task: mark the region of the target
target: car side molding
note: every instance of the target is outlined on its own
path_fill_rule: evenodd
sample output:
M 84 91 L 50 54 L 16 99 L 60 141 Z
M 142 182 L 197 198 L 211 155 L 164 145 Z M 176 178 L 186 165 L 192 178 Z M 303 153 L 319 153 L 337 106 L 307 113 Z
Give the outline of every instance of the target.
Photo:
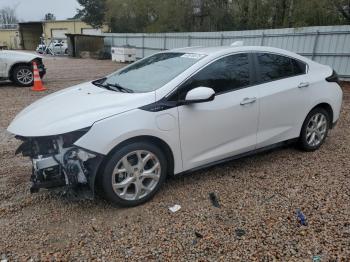
M 190 169 L 180 173 L 174 174 L 174 176 L 184 175 L 207 168 L 209 168 L 224 163 L 243 158 L 262 153 L 278 148 L 292 144 L 297 142 L 299 138 L 294 138 L 289 140 L 280 142 L 275 144 L 264 147 L 258 149 L 252 150 L 248 152 L 236 155 L 226 158 L 209 163 L 201 166 Z

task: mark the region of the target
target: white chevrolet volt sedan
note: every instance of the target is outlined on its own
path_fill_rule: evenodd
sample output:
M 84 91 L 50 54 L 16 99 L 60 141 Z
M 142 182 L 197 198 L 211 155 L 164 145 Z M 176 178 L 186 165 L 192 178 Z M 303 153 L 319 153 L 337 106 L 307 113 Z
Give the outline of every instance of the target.
M 33 164 L 31 192 L 36 192 L 41 188 L 61 190 L 76 196 L 88 191 L 91 198 L 97 187 L 110 202 L 125 206 L 134 206 L 145 202 L 154 196 L 168 175 L 177 175 L 265 150 L 289 142 L 297 142 L 302 150 L 311 151 L 318 149 L 326 139 L 328 131 L 336 124 L 341 110 L 342 94 L 337 75 L 330 67 L 319 64 L 289 51 L 268 47 L 246 46 L 230 46 L 226 47 L 193 47 L 166 51 L 145 58 L 127 66 L 104 78 L 74 86 L 42 98 L 19 113 L 7 129 L 23 142 L 16 151 L 30 157 Z

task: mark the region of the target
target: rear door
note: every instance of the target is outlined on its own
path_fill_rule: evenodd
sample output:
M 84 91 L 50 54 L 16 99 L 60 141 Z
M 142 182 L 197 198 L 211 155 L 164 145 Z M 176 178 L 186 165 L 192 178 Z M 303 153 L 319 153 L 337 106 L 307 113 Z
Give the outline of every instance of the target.
M 258 120 L 258 91 L 256 87 L 252 86 L 251 71 L 251 58 L 250 54 L 242 53 L 227 56 L 219 59 L 210 64 L 190 78 L 185 84 L 180 87 L 178 95 L 180 101 L 185 99 L 187 92 L 194 88 L 202 86 L 214 89 L 216 95 L 214 100 L 209 102 L 178 106 L 181 146 L 184 169 L 186 170 L 200 166 L 255 149 L 256 143 L 256 136 Z
M 257 86 L 259 91 L 260 103 L 260 112 L 257 139 L 257 148 L 259 148 L 300 136 L 299 135 L 301 124 L 304 120 L 309 104 L 310 98 L 308 81 L 306 76 L 307 66 L 304 62 L 298 60 L 287 56 L 271 53 L 255 53 L 256 76 Z

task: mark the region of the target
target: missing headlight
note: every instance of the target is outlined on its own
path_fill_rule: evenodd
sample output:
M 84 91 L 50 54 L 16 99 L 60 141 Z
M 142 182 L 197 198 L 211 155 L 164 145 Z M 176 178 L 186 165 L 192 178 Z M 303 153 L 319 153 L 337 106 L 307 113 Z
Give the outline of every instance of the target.
M 63 134 L 61 136 L 63 140 L 63 146 L 64 148 L 72 146 L 76 141 L 89 131 L 90 127 L 89 127 L 87 128 L 86 128 L 75 131 L 69 133 Z
M 61 135 L 42 137 L 16 137 L 23 142 L 16 152 L 22 154 L 31 158 L 33 165 L 33 169 L 31 179 L 32 183 L 31 192 L 36 192 L 41 188 L 56 188 L 61 187 L 65 190 L 75 190 L 78 188 L 88 188 L 93 193 L 94 180 L 96 176 L 97 168 L 94 167 L 96 163 L 100 164 L 102 157 L 93 152 L 89 152 L 82 148 L 75 146 L 74 143 L 87 132 L 90 128 L 86 128 Z M 90 163 L 95 163 L 92 168 Z

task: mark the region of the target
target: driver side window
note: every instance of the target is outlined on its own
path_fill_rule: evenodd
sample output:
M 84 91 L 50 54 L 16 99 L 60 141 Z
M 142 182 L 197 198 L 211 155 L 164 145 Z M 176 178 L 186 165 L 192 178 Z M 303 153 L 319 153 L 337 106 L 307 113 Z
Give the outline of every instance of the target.
M 194 88 L 202 86 L 212 88 L 217 95 L 223 93 L 243 88 L 250 85 L 249 64 L 248 54 L 238 54 L 227 56 L 216 61 L 207 66 L 203 69 L 197 73 L 184 83 L 180 89 L 179 96 L 179 100 L 184 100 L 187 92 Z

